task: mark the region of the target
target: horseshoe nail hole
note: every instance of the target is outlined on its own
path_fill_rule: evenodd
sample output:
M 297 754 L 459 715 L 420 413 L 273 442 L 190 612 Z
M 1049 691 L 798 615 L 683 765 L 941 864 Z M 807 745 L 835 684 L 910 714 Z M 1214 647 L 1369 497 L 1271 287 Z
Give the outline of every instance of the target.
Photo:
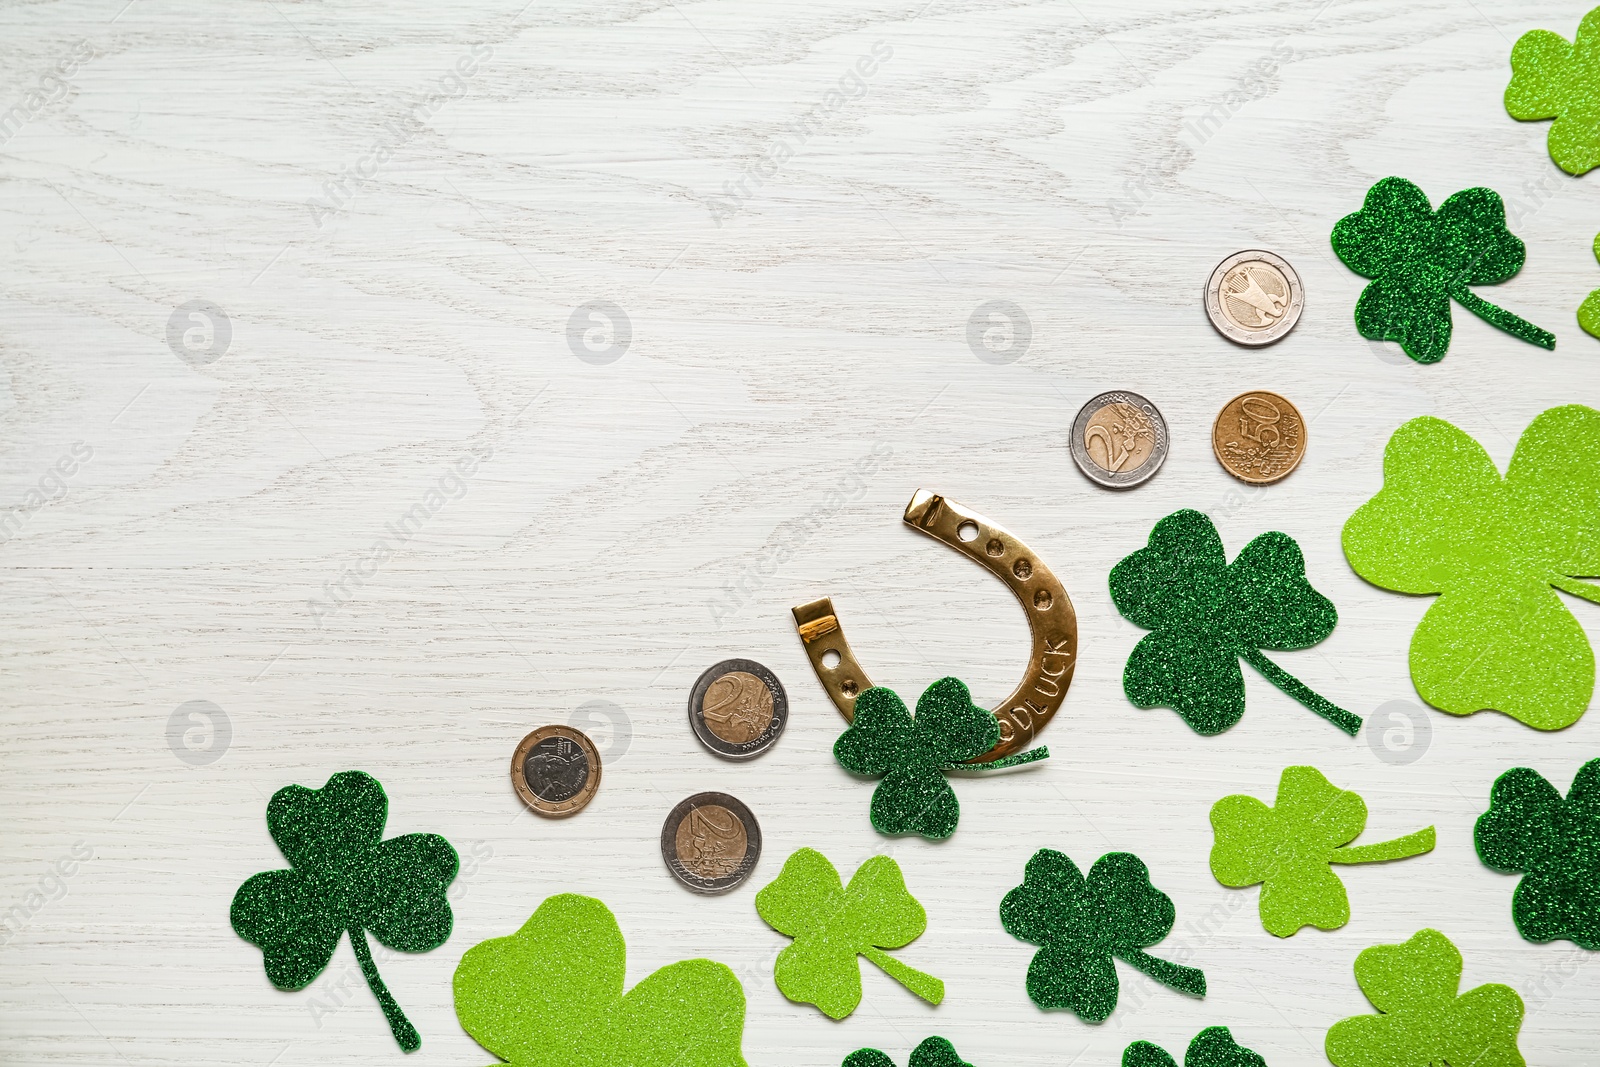
M 1003 555 L 1005 550 L 1005 545 L 999 538 L 991 538 L 985 546 L 987 554 L 992 557 L 999 557 Z
M 974 522 L 969 520 L 963 522 L 958 526 L 957 533 L 958 537 L 964 542 L 971 542 L 975 540 L 979 533 L 978 525 Z
M 840 653 L 834 650 L 826 650 L 821 657 L 821 662 L 824 668 L 831 671 L 838 668 L 841 662 L 841 657 Z
M 1027 580 L 1032 575 L 1032 566 L 1030 561 L 1026 558 L 1019 558 L 1014 564 L 1012 569 L 1015 576 L 1021 580 Z
M 1044 589 L 1040 589 L 1035 594 L 1033 600 L 1036 609 L 1041 610 L 1046 610 L 1050 608 L 1052 604 L 1052 597 L 1049 591 Z
M 852 679 L 846 679 L 841 685 L 841 690 L 846 696 L 853 697 L 857 694 L 859 688 L 856 682 Z

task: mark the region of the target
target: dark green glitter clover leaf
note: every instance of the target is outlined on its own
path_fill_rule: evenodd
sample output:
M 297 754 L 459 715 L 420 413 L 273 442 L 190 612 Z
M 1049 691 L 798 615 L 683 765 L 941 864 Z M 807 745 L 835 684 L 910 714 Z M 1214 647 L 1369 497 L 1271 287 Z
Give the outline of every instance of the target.
M 1407 355 L 1418 363 L 1433 363 L 1445 357 L 1452 333 L 1451 299 L 1514 337 L 1547 349 L 1555 349 L 1555 336 L 1478 297 L 1467 286 L 1497 284 L 1519 273 L 1525 258 L 1525 245 L 1506 228 L 1504 204 L 1496 192 L 1479 186 L 1453 194 L 1434 212 L 1426 195 L 1416 185 L 1400 177 L 1385 177 L 1370 188 L 1362 209 L 1341 219 L 1332 230 L 1332 245 L 1341 260 L 1359 275 L 1371 279 L 1356 304 L 1355 319 L 1360 334 L 1368 339 L 1398 341 Z
M 1213 1026 L 1202 1030 L 1191 1042 L 1185 1055 L 1184 1067 L 1266 1067 L 1265 1060 L 1258 1054 L 1237 1044 L 1227 1027 Z M 1176 1061 L 1163 1049 L 1149 1041 L 1137 1041 L 1126 1047 L 1122 1059 L 1122 1067 L 1177 1067 Z
M 1522 121 L 1555 119 L 1546 139 L 1551 158 L 1566 172 L 1578 176 L 1600 164 L 1600 6 L 1585 15 L 1571 44 L 1553 31 L 1536 29 L 1523 34 L 1514 45 L 1510 59 L 1513 75 L 1504 95 L 1505 108 L 1512 117 Z
M 1112 960 L 1115 956 L 1170 988 L 1203 997 L 1207 987 L 1202 971 L 1153 957 L 1142 950 L 1165 939 L 1175 922 L 1175 908 L 1170 898 L 1151 884 L 1147 866 L 1130 853 L 1108 853 L 1094 863 L 1086 880 L 1069 857 L 1049 848 L 1039 850 L 1026 864 L 1024 884 L 1009 891 L 1000 905 L 1001 924 L 1013 937 L 1041 946 L 1029 965 L 1026 986 L 1030 998 L 1043 1009 L 1068 1008 L 1085 1021 L 1100 1022 L 1110 1016 L 1118 1001 L 1119 981 Z
M 973 1067 L 961 1058 L 951 1043 L 941 1036 L 930 1036 L 920 1043 L 911 1054 L 908 1067 Z M 851 1053 L 842 1063 L 842 1067 L 895 1067 L 892 1059 L 880 1050 L 869 1048 L 862 1048 Z
M 403 952 L 426 952 L 446 942 L 454 918 L 445 892 L 459 870 L 458 854 L 442 836 L 418 833 L 382 840 L 388 798 L 378 781 L 360 770 L 335 773 L 320 790 L 292 784 L 276 791 L 267 808 L 268 829 L 292 868 L 254 874 L 236 891 L 229 918 L 238 935 L 261 948 L 267 977 L 280 990 L 298 990 L 310 983 L 327 965 L 341 937 L 347 933 L 368 984 L 380 1004 L 397 1042 L 407 1053 L 420 1047 L 420 1037 L 385 985 L 375 965 L 364 931 L 370 931 L 383 946 Z
M 926 912 L 907 889 L 899 866 L 890 856 L 876 855 L 863 862 L 845 887 L 831 861 L 813 849 L 801 848 L 789 857 L 779 877 L 756 894 L 755 906 L 762 919 L 779 932 L 795 939 L 776 958 L 773 975 L 778 988 L 791 1001 L 813 1004 L 834 1020 L 849 1016 L 860 1003 L 862 992 L 858 955 L 862 955 L 916 995 L 936 1006 L 944 997 L 944 982 L 906 965 L 881 950 L 902 948 L 926 931 Z
M 1139 642 L 1127 661 L 1122 682 L 1128 699 L 1140 708 L 1169 707 L 1201 735 L 1215 735 L 1237 724 L 1245 709 L 1244 681 L 1238 661 L 1241 657 L 1282 691 L 1353 736 L 1363 720 L 1320 697 L 1268 659 L 1260 650 L 1301 650 L 1325 639 L 1338 621 L 1334 606 L 1308 583 L 1300 547 L 1286 533 L 1270 532 L 1253 539 L 1230 565 L 1212 521 L 1203 513 L 1185 508 L 1158 521 L 1146 546 L 1123 559 L 1110 573 L 1110 593 L 1119 611 L 1133 623 L 1152 631 Z
M 990 770 L 1016 766 L 1049 756 L 1045 747 L 982 764 L 962 765 L 967 761 L 988 752 L 1000 739 L 1000 725 L 993 713 L 974 704 L 964 683 L 948 676 L 931 684 L 918 700 L 916 715 L 912 716 L 896 693 L 884 687 L 870 687 L 857 698 L 852 721 L 834 745 L 834 755 L 839 764 L 852 773 L 882 777 L 872 796 L 870 816 L 873 826 L 883 834 L 915 833 L 931 839 L 949 838 L 959 820 L 959 803 L 943 772 L 951 770 Z
M 1584 714 L 1595 688 L 1595 659 L 1586 633 L 1554 588 L 1600 604 L 1600 588 L 1577 578 L 1600 576 L 1600 410 L 1575 404 L 1545 410 L 1522 433 L 1503 479 L 1485 449 L 1449 422 L 1428 416 L 1410 420 L 1393 433 L 1383 456 L 1383 489 L 1346 520 L 1342 546 L 1352 570 L 1374 585 L 1408 594 L 1441 594 L 1419 621 L 1410 645 L 1410 672 L 1419 695 L 1430 704 L 1458 717 L 1493 708 L 1541 731 L 1568 727 Z
M 1538 943 L 1563 938 L 1589 950 L 1600 949 L 1600 758 L 1587 762 L 1577 773 L 1567 798 L 1536 771 L 1524 767 L 1514 768 L 1501 775 L 1492 787 L 1490 809 L 1476 821 L 1474 839 L 1480 857 L 1486 865 L 1500 872 L 1524 874 L 1513 895 L 1513 919 L 1523 938 Z
M 1292 765 L 1281 773 L 1275 806 L 1269 807 L 1250 795 L 1225 796 L 1213 806 L 1210 817 L 1216 837 L 1209 864 L 1218 882 L 1236 889 L 1262 883 L 1258 909 L 1264 928 L 1278 937 L 1289 937 L 1306 925 L 1335 930 L 1349 922 L 1350 911 L 1346 889 L 1328 865 L 1373 862 L 1405 858 L 1430 851 L 1436 842 L 1433 826 L 1391 841 L 1344 847 L 1364 831 L 1368 808 L 1358 794 L 1335 787 L 1315 767 Z
M 1325 1054 L 1336 1067 L 1466 1067 L 1525 1067 L 1516 1043 L 1524 1012 L 1523 1001 L 1513 989 L 1501 984 L 1484 984 L 1458 996 L 1463 957 L 1449 939 L 1435 929 L 1422 929 L 1404 944 L 1371 946 L 1359 954 L 1353 966 L 1358 985 L 1379 1013 L 1350 1017 L 1333 1024 L 1325 1038 Z
M 729 967 L 705 958 L 684 960 L 658 968 L 625 992 L 626 944 L 615 917 L 601 900 L 575 894 L 548 897 L 515 934 L 483 941 L 463 954 L 452 981 L 456 1013 L 465 1032 L 511 1067 L 747 1067 L 741 1051 L 746 1005 L 743 988 Z

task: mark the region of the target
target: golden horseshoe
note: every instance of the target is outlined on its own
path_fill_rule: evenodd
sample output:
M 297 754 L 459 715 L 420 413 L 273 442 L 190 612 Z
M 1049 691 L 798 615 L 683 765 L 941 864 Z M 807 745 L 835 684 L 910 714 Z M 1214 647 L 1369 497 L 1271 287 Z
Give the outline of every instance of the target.
M 988 763 L 1024 749 L 1060 709 L 1076 664 L 1077 628 L 1075 611 L 1059 579 L 1018 538 L 979 514 L 934 493 L 917 489 L 904 513 L 903 522 L 969 557 L 1004 582 L 1024 607 L 1032 638 L 1032 649 L 1026 674 L 1016 690 L 994 711 L 1001 727 L 1001 740 L 992 750 L 968 762 Z M 842 631 L 829 597 L 792 608 L 794 620 L 813 669 L 846 721 L 851 721 L 857 695 L 873 685 L 856 659 Z M 823 661 L 831 652 L 838 658 L 831 668 Z

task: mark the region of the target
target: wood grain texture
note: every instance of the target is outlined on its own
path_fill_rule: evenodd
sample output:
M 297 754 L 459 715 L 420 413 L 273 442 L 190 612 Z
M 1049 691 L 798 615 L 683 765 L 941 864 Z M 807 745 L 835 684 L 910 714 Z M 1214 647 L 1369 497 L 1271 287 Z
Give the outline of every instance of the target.
M 1501 717 L 1425 714 L 1430 747 L 1409 766 L 1384 761 L 1250 675 L 1244 722 L 1211 740 L 1121 696 L 1120 668 L 1140 633 L 1110 605 L 1105 576 L 1161 516 L 1185 505 L 1213 513 L 1231 553 L 1266 528 L 1294 535 L 1343 622 L 1325 644 L 1278 660 L 1319 692 L 1363 714 L 1414 695 L 1404 649 L 1427 603 L 1364 584 L 1338 550 L 1341 522 L 1379 487 L 1382 446 L 1405 418 L 1435 413 L 1475 435 L 1503 466 L 1522 427 L 1549 405 L 1600 397 L 1600 349 L 1573 317 L 1599 275 L 1600 193 L 1548 160 L 1545 124 L 1513 122 L 1501 105 L 1512 41 L 1535 26 L 1573 33 L 1582 4 L 1421 0 L 1073 0 L 1036 4 L 961 0 L 231 3 L 59 0 L 0 9 L 0 105 L 28 112 L 1 144 L 0 505 L 46 495 L 0 546 L 9 618 L 0 749 L 0 906 L 29 912 L 0 950 L 0 1062 L 23 1064 L 364 1064 L 402 1059 L 344 944 L 325 977 L 303 993 L 277 993 L 226 918 L 237 885 L 280 861 L 262 817 L 274 789 L 359 766 L 390 790 L 390 832 L 443 832 L 467 858 L 447 946 L 382 968 L 425 1043 L 412 1064 L 477 1064 L 489 1058 L 455 1023 L 448 979 L 468 946 L 514 930 L 547 894 L 574 889 L 606 899 L 628 937 L 630 983 L 669 961 L 703 955 L 729 963 L 745 983 L 750 1064 L 833 1065 L 862 1044 L 904 1054 L 931 1032 L 983 1065 L 1113 1065 L 1134 1038 L 1180 1051 L 1203 1025 L 1223 1024 L 1275 1066 L 1321 1063 L 1327 1026 L 1367 1007 L 1350 974 L 1356 951 L 1436 925 L 1464 950 L 1467 982 L 1507 981 L 1529 1001 L 1521 1048 L 1535 1065 L 1589 1065 L 1600 1051 L 1600 964 L 1569 944 L 1531 945 L 1511 925 L 1511 880 L 1477 862 L 1470 831 L 1498 772 L 1531 764 L 1563 787 L 1600 746 L 1600 718 L 1548 736 Z M 1041 766 L 957 783 L 964 817 L 949 843 L 880 839 L 865 817 L 870 791 L 829 758 L 840 721 L 807 669 L 787 608 L 831 594 L 873 678 L 911 694 L 949 672 L 992 701 L 1014 685 L 1028 649 L 1022 616 L 999 583 L 898 523 L 914 488 L 945 493 L 1014 530 L 1062 577 L 1081 619 L 1081 665 Z M 1483 183 L 1505 194 L 1529 263 L 1492 297 L 1560 338 L 1544 353 L 1459 312 L 1451 354 L 1427 368 L 1356 336 L 1350 312 L 1363 283 L 1331 256 L 1328 231 L 1385 174 L 1412 178 L 1435 199 Z M 1205 1001 L 1185 999 L 1122 969 L 1124 1003 L 1104 1026 L 1034 1009 L 1022 990 L 1030 949 L 999 929 L 997 902 L 1042 845 L 1088 862 L 1107 850 L 1135 851 L 1179 907 L 1173 937 L 1211 981 Z M 1223 889 L 1207 870 L 1209 805 L 1226 792 L 1267 796 L 1289 762 L 1312 763 L 1368 800 L 1375 840 L 1436 823 L 1438 850 L 1409 862 L 1341 871 L 1353 899 L 1350 926 L 1279 941 L 1260 929 L 1254 892 Z M 900 955 L 949 984 L 935 1010 L 866 967 L 864 1005 L 842 1024 L 782 999 L 770 977 L 782 940 L 756 917 L 750 898 L 800 845 L 820 847 L 846 872 L 877 851 L 894 855 L 930 912 L 930 932 Z M 767 851 L 751 885 L 713 900 L 682 892 L 662 867 L 655 838 L 673 802 L 710 787 L 738 794 L 761 816 Z M 775 751 L 746 766 L 714 760 L 686 728 L 683 702 L 700 670 L 731 654 L 766 662 L 788 685 L 792 722 Z M 604 789 L 579 818 L 548 823 L 521 811 L 505 775 L 517 739 L 596 700 L 620 708 L 619 730 L 585 712 L 607 758 Z M 1123 386 L 1163 407 L 1174 447 L 1157 479 L 1126 495 L 1098 491 L 1073 470 L 1064 433 L 1084 399 Z M 1249 246 L 1275 249 L 1300 270 L 1308 307 L 1294 334 L 1265 352 L 1233 348 L 1205 323 L 1198 290 L 1216 261 Z M 1209 425 L 1223 401 L 1250 386 L 1291 396 L 1310 419 L 1310 453 L 1292 478 L 1261 491 L 1233 482 L 1209 455 Z M 1024 309 L 1032 338 L 1019 359 L 996 365 L 968 348 L 968 316 L 995 299 Z M 223 309 L 232 337 L 221 359 L 193 367 L 167 341 L 173 310 L 198 299 Z M 597 299 L 624 309 L 632 340 L 614 363 L 581 361 L 567 338 L 574 309 Z M 214 701 L 232 728 L 220 759 L 192 766 L 168 742 L 171 716 L 188 700 Z M 78 442 L 92 457 L 52 476 Z M 1595 608 L 1567 598 L 1593 637 Z

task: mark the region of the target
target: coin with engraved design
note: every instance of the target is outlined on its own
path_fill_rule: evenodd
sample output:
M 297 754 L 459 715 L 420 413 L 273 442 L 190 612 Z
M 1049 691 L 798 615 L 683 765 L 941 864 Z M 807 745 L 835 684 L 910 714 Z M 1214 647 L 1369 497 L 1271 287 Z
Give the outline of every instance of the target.
M 1166 423 L 1161 413 L 1150 401 L 1133 392 L 1112 391 L 1095 396 L 1079 410 L 1071 431 L 1070 451 L 1079 469 L 1092 481 L 1106 488 L 1125 489 L 1141 485 L 1156 473 L 1168 455 L 1169 445 Z
M 1303 417 L 1293 404 L 1280 395 L 1261 389 L 1236 396 L 1224 406 L 1213 425 L 1212 440 L 1217 459 L 1230 474 L 1250 484 L 1268 484 L 1281 480 L 1299 465 L 1307 449 L 1307 429 Z
M 787 722 L 787 700 L 785 690 L 775 675 L 761 663 L 746 659 L 730 659 L 715 664 L 700 675 L 691 692 L 687 715 L 694 733 L 704 746 L 716 755 L 732 760 L 747 760 L 762 754 L 776 742 Z
M 1280 339 L 1293 329 L 1304 307 L 1304 296 L 1299 276 L 1288 262 L 1276 254 L 1262 250 L 1245 250 L 1226 258 L 1212 272 L 1204 293 L 1205 308 L 1214 327 L 1225 337 L 1238 344 L 1251 347 L 1268 345 Z
M 523 738 L 514 752 L 511 764 L 511 780 L 516 793 L 534 812 L 548 817 L 559 818 L 575 814 L 587 805 L 598 790 L 601 778 L 601 764 L 597 749 L 587 735 L 569 726 L 556 724 L 540 727 Z
M 760 827 L 750 810 L 736 798 L 721 792 L 703 792 L 687 798 L 674 807 L 663 824 L 660 841 L 663 860 L 674 877 L 691 890 L 705 894 L 717 894 L 733 889 L 748 879 L 760 857 L 762 842 Z

